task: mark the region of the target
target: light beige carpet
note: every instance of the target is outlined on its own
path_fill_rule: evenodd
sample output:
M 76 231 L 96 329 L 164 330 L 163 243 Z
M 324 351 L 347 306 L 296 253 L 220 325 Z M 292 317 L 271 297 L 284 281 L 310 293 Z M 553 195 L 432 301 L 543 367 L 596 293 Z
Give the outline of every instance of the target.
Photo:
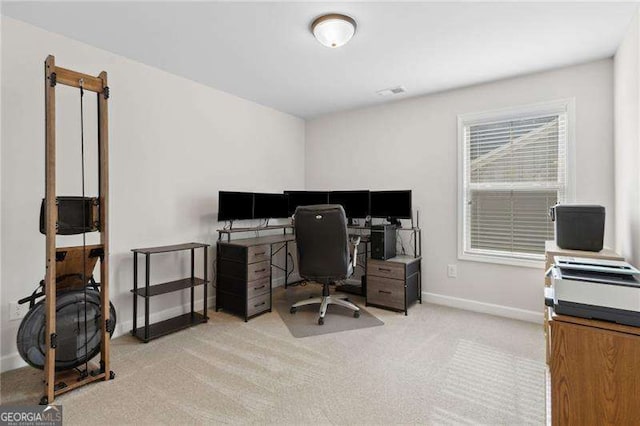
M 543 424 L 545 381 L 543 329 L 538 325 L 427 304 L 413 306 L 407 316 L 370 307 L 371 312 L 386 323 L 382 326 L 295 339 L 275 311 L 244 323 L 239 317 L 210 311 L 211 322 L 144 344 L 126 335 L 114 340 L 112 345 L 113 369 L 118 375 L 113 382 L 92 384 L 60 397 L 57 402 L 64 406 L 65 424 L 226 424 L 230 423 L 283 424 Z M 34 403 L 41 394 L 41 372 L 30 367 L 1 374 L 1 403 Z
M 384 325 L 384 323 L 365 309 L 365 298 L 360 296 L 349 295 L 349 300 L 360 308 L 360 318 L 354 318 L 353 311 L 338 305 L 329 305 L 325 317 L 325 322 L 323 326 L 318 325 L 319 312 L 320 304 L 300 306 L 294 315 L 290 313 L 290 306 L 296 302 L 312 297 L 319 297 L 322 293 L 322 286 L 311 283 L 303 286 L 292 286 L 286 290 L 279 288 L 274 291 L 273 298 L 273 306 L 293 336 L 299 338 L 321 335 Z M 335 294 L 332 287 L 331 294 Z

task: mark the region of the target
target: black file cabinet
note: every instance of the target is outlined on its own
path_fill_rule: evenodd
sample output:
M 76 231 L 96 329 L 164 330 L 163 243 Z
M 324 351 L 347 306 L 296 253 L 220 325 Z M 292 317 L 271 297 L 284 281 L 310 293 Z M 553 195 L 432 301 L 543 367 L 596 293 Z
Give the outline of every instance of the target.
M 223 242 L 219 241 L 217 247 L 216 311 L 221 309 L 242 316 L 245 321 L 266 312 L 271 312 L 272 296 L 271 263 L 271 244 L 248 245 L 239 239 L 238 241 Z

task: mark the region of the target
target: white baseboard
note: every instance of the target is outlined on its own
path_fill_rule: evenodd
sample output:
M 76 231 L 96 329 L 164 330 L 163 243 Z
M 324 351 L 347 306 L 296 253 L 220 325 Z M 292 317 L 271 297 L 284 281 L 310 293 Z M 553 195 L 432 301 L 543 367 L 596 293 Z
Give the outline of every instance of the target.
M 284 277 L 277 277 L 279 278 L 274 278 L 272 281 L 272 288 L 280 287 L 284 286 Z M 299 281 L 302 278 L 296 273 L 292 273 L 289 277 L 288 283 Z
M 477 312 L 530 322 L 539 324 L 543 324 L 543 311 L 539 312 L 509 307 L 501 305 L 493 304 L 438 294 L 433 293 L 423 292 L 422 294 L 424 303 L 425 302 Z
M 161 321 L 185 313 L 189 312 L 190 306 L 190 302 L 179 306 L 174 307 L 157 312 L 150 313 L 150 323 Z M 3 372 L 23 367 L 28 365 L 22 359 L 17 351 L 10 354 L 0 357 L 0 372 Z M 114 338 L 127 334 L 131 331 L 133 323 L 132 319 L 124 321 L 118 320 L 113 335 Z M 208 297 L 208 309 L 214 309 L 214 297 Z M 144 316 L 139 316 L 137 320 L 138 327 L 144 324 Z M 202 307 L 202 300 L 196 300 L 196 307 Z
M 29 365 L 23 361 L 18 352 L 16 352 L 3 356 L 0 360 L 0 372 L 3 372 L 23 367 Z

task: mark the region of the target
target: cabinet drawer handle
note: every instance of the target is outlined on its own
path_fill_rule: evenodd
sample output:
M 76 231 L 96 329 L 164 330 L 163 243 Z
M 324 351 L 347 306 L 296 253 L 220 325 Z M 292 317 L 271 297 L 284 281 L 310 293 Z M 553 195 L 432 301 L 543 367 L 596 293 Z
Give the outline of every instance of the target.
M 256 286 L 255 290 L 258 290 L 266 287 L 266 285 L 261 285 L 263 286 L 257 287 Z
M 259 270 L 254 271 L 257 273 L 258 272 L 262 272 L 266 271 L 266 268 L 263 268 Z
M 266 303 L 267 302 L 264 302 L 254 305 L 254 308 L 256 308 L 262 305 L 265 305 Z
M 380 271 L 391 272 L 391 269 L 385 268 L 379 268 L 381 267 L 378 268 Z
M 387 294 L 391 295 L 393 293 L 390 291 L 379 290 L 378 292 L 380 293 Z
M 266 254 L 266 251 L 262 251 L 264 252 L 256 253 L 255 252 L 254 256 L 258 256 Z

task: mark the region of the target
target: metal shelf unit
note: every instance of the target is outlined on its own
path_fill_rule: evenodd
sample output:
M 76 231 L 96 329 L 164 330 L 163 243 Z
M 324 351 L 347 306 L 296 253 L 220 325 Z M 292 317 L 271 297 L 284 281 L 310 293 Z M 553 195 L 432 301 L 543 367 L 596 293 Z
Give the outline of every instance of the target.
M 208 321 L 207 312 L 207 291 L 208 279 L 207 258 L 208 244 L 196 243 L 187 243 L 176 245 L 136 249 L 132 249 L 133 255 L 134 274 L 133 285 L 133 327 L 130 333 L 146 343 L 156 338 Z M 166 253 L 187 250 L 191 251 L 190 263 L 191 273 L 190 277 L 158 284 L 150 285 L 150 254 Z M 150 309 L 149 305 L 151 297 L 178 291 L 190 289 L 190 312 L 162 321 L 153 324 L 149 324 Z M 195 249 L 203 248 L 203 278 L 195 277 Z M 145 287 L 138 287 L 138 254 L 145 255 Z M 203 312 L 199 313 L 195 311 L 195 287 L 203 286 Z M 143 298 L 145 304 L 144 327 L 137 328 L 138 297 Z

